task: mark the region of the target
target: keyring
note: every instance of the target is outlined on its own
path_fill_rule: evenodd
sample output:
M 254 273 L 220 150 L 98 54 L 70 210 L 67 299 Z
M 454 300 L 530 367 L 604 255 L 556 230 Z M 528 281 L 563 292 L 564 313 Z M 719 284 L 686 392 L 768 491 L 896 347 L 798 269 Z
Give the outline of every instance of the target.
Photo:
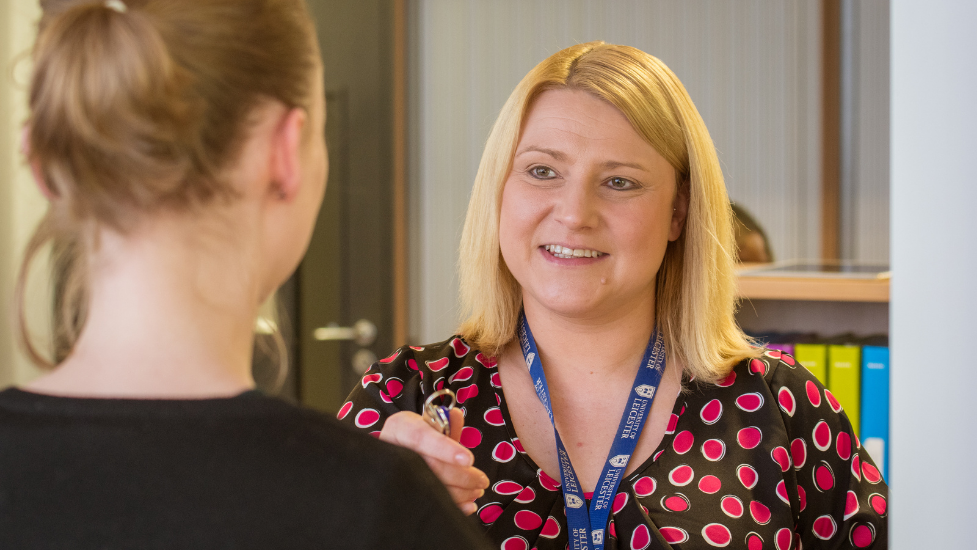
M 450 410 L 455 407 L 456 401 L 454 392 L 449 389 L 442 389 L 434 392 L 427 398 L 422 409 L 423 413 L 422 416 L 427 423 L 444 435 L 450 435 Z M 450 396 L 450 402 L 446 405 L 435 405 L 434 400 L 443 396 Z

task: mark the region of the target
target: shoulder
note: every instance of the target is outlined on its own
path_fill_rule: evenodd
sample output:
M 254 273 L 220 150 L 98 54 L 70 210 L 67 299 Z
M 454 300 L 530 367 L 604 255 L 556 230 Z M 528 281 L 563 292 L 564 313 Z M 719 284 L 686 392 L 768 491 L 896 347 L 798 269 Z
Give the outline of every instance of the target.
M 819 438 L 821 434 L 854 433 L 852 426 L 838 401 L 822 383 L 790 355 L 776 350 L 765 349 L 757 357 L 745 359 L 736 365 L 726 378 L 717 383 L 695 382 L 689 384 L 690 404 L 703 401 L 702 414 L 706 416 L 721 414 L 724 404 L 731 409 L 745 422 L 756 422 L 762 419 L 768 425 L 782 426 L 781 432 L 796 446 L 806 445 L 808 439 Z M 848 446 L 848 439 L 843 435 L 838 444 Z M 828 444 L 818 439 L 816 444 L 819 448 Z M 840 450 L 844 457 L 852 451 Z M 856 448 L 859 442 L 851 441 Z
M 420 456 L 412 451 L 381 441 L 326 415 L 303 409 L 299 411 L 305 436 L 290 441 L 291 446 L 308 444 L 311 455 L 305 465 L 312 469 L 310 475 L 302 476 L 302 487 L 295 490 L 310 516 L 334 514 L 338 502 L 348 512 L 357 511 L 350 517 L 348 513 L 341 514 L 347 522 L 348 547 L 455 548 L 482 548 L 480 534 L 457 509 L 443 486 Z M 302 469 L 289 469 L 287 464 L 281 467 L 291 475 Z M 369 510 L 369 514 L 358 513 Z
M 715 384 L 697 383 L 693 385 L 693 389 L 702 392 L 708 392 L 715 388 L 730 388 L 734 386 L 741 392 L 746 392 L 741 395 L 747 401 L 746 395 L 758 394 L 756 406 L 766 405 L 765 401 L 769 398 L 774 402 L 769 404 L 779 406 L 783 412 L 791 417 L 798 404 L 796 397 L 802 394 L 829 393 L 813 375 L 790 355 L 776 350 L 764 349 L 762 353 L 756 357 L 745 359 L 737 364 L 724 379 Z M 741 404 L 749 406 L 746 402 Z
M 270 398 L 265 399 L 276 402 L 272 405 L 275 413 L 264 416 L 265 425 L 257 427 L 267 440 L 263 447 L 266 457 L 257 461 L 275 473 L 267 472 L 273 477 L 281 475 L 292 478 L 300 472 L 302 481 L 297 488 L 294 483 L 289 484 L 304 501 L 310 502 L 306 495 L 313 495 L 313 500 L 320 500 L 315 495 L 330 495 L 352 505 L 358 503 L 368 507 L 377 494 L 386 494 L 389 501 L 404 503 L 420 494 L 429 499 L 438 487 L 432 483 L 432 475 L 423 461 L 416 453 L 380 440 L 341 422 L 330 415 Z

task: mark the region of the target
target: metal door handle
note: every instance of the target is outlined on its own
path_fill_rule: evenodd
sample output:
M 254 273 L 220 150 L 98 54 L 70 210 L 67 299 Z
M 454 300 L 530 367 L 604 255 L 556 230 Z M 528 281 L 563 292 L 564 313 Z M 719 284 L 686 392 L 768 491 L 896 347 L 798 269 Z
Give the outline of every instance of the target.
M 355 322 L 352 327 L 339 327 L 335 323 L 331 323 L 325 327 L 316 328 L 313 332 L 313 338 L 318 341 L 328 341 L 351 340 L 361 346 L 368 346 L 375 342 L 377 335 L 377 328 L 375 324 L 365 319 L 362 319 Z

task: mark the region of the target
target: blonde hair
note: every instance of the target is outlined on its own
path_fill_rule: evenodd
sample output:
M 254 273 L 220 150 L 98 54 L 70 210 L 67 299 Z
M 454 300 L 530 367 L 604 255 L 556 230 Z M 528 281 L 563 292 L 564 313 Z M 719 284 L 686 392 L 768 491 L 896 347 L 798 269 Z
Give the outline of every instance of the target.
M 716 151 L 703 121 L 679 79 L 659 59 L 632 47 L 593 42 L 566 48 L 540 63 L 524 77 L 509 97 L 491 131 L 477 172 L 462 235 L 459 263 L 461 303 L 467 315 L 458 332 L 477 348 L 495 356 L 515 335 L 522 302 L 521 289 L 500 255 L 499 222 L 503 186 L 510 172 L 523 122 L 534 100 L 544 91 L 555 89 L 583 90 L 612 104 L 626 116 L 635 130 L 674 167 L 679 184 L 687 187 L 690 202 L 684 230 L 678 240 L 669 242 L 656 280 L 656 321 L 665 338 L 667 353 L 683 362 L 687 372 L 701 380 L 716 381 L 727 375 L 733 364 L 759 353 L 735 322 L 734 237 L 730 205 Z
M 52 241 L 55 288 L 55 364 L 69 354 L 84 325 L 87 305 L 86 256 L 100 225 L 125 233 L 143 216 L 166 209 L 185 210 L 236 197 L 233 187 L 222 177 L 223 169 L 239 155 L 253 111 L 263 101 L 276 100 L 289 107 L 308 107 L 312 102 L 313 78 L 318 58 L 314 28 L 303 0 L 136 0 L 116 1 L 42 0 L 43 15 L 32 55 L 34 67 L 30 88 L 27 150 L 29 162 L 36 167 L 52 197 L 48 211 L 30 239 L 18 278 L 14 300 L 18 335 L 32 361 L 43 367 L 54 366 L 35 347 L 26 327 L 25 292 L 31 262 L 48 241 Z

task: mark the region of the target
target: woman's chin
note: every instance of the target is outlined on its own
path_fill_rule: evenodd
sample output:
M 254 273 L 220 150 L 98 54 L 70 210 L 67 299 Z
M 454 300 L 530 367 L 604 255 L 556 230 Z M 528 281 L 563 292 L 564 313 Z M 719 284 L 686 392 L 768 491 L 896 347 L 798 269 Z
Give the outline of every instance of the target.
M 541 297 L 535 300 L 534 307 L 530 306 L 530 310 L 540 310 L 548 313 L 570 318 L 587 318 L 599 315 L 606 307 L 606 301 L 600 297 L 562 294 L 554 296 Z
M 595 289 L 593 284 L 565 285 L 544 288 L 539 292 L 524 288 L 524 303 L 530 314 L 534 312 L 546 313 L 573 319 L 592 319 L 613 317 L 617 315 L 626 316 L 634 311 L 635 307 L 649 300 L 653 304 L 654 286 L 643 289 L 627 289 L 631 292 L 611 292 L 607 286 L 600 285 Z M 646 296 L 650 292 L 653 296 Z

